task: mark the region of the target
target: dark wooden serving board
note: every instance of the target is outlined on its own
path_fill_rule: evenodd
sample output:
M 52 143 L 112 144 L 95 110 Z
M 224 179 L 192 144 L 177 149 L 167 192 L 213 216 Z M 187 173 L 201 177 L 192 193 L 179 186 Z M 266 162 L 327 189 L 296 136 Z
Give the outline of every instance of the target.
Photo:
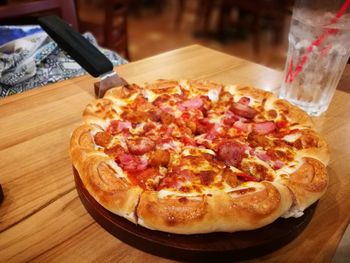
M 73 168 L 76 186 L 80 198 L 83 204 L 92 217 L 104 228 L 113 235 L 124 242 L 143 251 L 159 256 L 171 259 L 185 261 L 215 262 L 234 261 L 255 258 L 269 253 L 280 248 L 288 243 L 298 236 L 311 220 L 317 205 L 316 203 L 304 211 L 305 215 L 299 218 L 279 219 L 267 226 L 256 230 L 231 233 L 216 233 L 192 235 L 185 235 L 171 234 L 163 232 L 150 230 L 134 224 L 127 220 L 110 212 L 97 203 L 91 195 L 87 192 L 80 179 L 78 172 Z

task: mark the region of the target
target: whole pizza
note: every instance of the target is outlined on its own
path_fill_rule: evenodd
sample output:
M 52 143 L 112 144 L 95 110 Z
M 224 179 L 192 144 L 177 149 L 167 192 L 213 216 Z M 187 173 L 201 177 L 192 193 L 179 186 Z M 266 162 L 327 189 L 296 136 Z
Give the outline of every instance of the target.
M 271 223 L 280 217 L 300 217 L 304 210 L 320 198 L 326 190 L 328 183 L 326 166 L 329 160 L 329 154 L 326 142 L 316 131 L 308 115 L 298 108 L 266 91 L 250 87 L 234 85 L 224 85 L 208 81 L 192 80 L 160 80 L 142 85 L 131 84 L 109 90 L 104 97 L 89 104 L 83 114 L 84 123 L 73 131 L 70 146 L 70 153 L 73 164 L 78 172 L 84 186 L 92 197 L 106 209 L 134 223 L 150 229 L 181 234 L 220 232 L 230 232 L 256 229 Z

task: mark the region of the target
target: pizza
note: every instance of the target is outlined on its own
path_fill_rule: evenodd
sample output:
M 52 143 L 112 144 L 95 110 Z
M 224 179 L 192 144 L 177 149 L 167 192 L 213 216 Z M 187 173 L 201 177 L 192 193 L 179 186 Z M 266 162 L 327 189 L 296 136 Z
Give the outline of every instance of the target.
M 71 137 L 70 152 L 72 162 L 89 194 L 107 210 L 136 224 L 154 230 L 180 234 L 191 234 L 217 232 L 231 232 L 256 229 L 271 223 L 280 217 L 301 217 L 304 210 L 319 199 L 325 193 L 328 183 L 327 166 L 329 159 L 328 145 L 316 130 L 308 115 L 298 108 L 266 91 L 251 87 L 235 85 L 225 85 L 203 80 L 159 80 L 145 85 L 130 84 L 110 89 L 102 99 L 98 99 L 88 105 L 83 112 L 83 123 L 75 129 Z

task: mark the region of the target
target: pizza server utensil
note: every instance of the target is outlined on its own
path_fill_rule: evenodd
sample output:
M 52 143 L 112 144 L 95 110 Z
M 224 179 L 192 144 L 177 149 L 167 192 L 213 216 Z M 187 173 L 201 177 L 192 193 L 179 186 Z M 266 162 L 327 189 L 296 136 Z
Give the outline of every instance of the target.
M 92 44 L 65 22 L 57 16 L 53 15 L 38 18 L 38 22 L 40 25 L 52 39 L 56 42 L 58 46 L 66 52 L 83 68 L 91 75 L 96 78 L 99 77 L 100 81 L 95 84 L 95 95 L 99 98 L 103 97 L 104 93 L 110 88 L 127 84 L 127 82 L 113 71 L 113 65 L 109 59 Z

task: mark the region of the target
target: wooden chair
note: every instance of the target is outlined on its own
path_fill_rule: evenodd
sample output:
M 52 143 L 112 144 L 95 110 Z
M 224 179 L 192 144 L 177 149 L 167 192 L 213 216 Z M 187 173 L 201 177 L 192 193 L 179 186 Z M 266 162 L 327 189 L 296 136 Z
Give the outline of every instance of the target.
M 270 18 L 273 27 L 274 39 L 274 43 L 277 44 L 281 42 L 281 38 L 283 34 L 283 30 L 285 26 L 285 17 L 288 11 L 288 9 L 292 1 L 288 0 L 260 0 L 252 1 L 230 0 L 221 0 L 221 6 L 219 14 L 219 20 L 217 28 L 219 36 L 223 36 L 225 33 L 225 26 L 228 26 L 229 22 L 229 15 L 232 8 L 236 8 L 240 15 L 238 19 L 237 26 L 243 28 L 248 28 L 252 34 L 253 40 L 253 48 L 256 53 L 260 52 L 261 33 L 263 25 L 262 23 L 264 18 Z M 249 24 L 242 23 L 243 19 L 241 18 L 242 13 L 248 14 L 252 16 L 253 18 Z
M 41 15 L 52 14 L 57 14 L 74 28 L 78 31 L 78 23 L 75 6 L 74 0 L 37 0 L 39 1 L 34 1 L 18 3 L 9 3 L 4 5 L 0 5 L 0 24 L 31 24 L 36 23 L 36 18 Z
M 215 4 L 215 0 L 196 0 L 195 10 L 189 10 L 194 13 L 195 17 L 195 33 L 202 34 L 206 34 L 209 30 L 209 26 L 213 9 Z M 188 7 L 187 5 L 189 1 L 183 0 L 177 0 L 177 3 L 175 19 L 175 29 L 179 29 L 181 27 L 182 19 L 183 21 L 183 16 L 186 11 Z
M 130 60 L 130 56 L 128 46 L 127 27 L 128 29 L 127 21 L 129 1 L 127 0 L 103 0 L 101 3 L 101 8 L 95 7 L 93 15 L 86 14 L 86 11 L 81 10 L 85 7 L 78 4 L 79 16 L 79 24 L 81 31 L 88 31 L 92 32 L 101 46 L 108 48 L 115 51 L 126 59 Z

